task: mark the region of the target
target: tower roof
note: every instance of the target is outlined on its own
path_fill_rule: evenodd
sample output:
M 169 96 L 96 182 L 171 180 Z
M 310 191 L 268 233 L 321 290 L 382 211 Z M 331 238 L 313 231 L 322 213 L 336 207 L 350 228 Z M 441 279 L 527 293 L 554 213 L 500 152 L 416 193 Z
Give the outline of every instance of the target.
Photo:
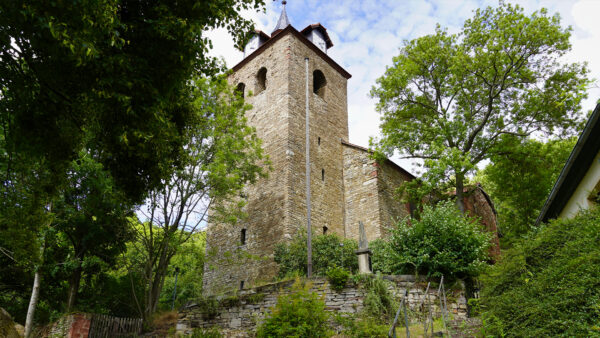
M 275 28 L 271 35 L 273 36 L 290 25 L 289 18 L 288 20 L 285 4 L 286 6 L 286 1 L 282 1 L 282 11 Z

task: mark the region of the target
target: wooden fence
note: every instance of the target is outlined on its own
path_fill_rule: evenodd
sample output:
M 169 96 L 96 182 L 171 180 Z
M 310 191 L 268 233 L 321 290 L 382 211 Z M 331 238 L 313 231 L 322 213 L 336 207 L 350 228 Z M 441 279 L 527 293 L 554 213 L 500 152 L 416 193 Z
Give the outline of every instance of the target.
M 121 318 L 105 315 L 97 314 L 93 314 L 90 325 L 89 338 L 98 338 L 121 337 L 135 337 L 142 331 L 142 319 L 138 318 Z

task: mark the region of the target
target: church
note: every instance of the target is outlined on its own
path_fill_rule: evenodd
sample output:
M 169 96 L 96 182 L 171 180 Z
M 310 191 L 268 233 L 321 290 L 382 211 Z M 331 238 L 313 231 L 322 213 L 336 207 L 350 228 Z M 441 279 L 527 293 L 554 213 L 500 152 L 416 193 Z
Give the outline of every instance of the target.
M 368 241 L 386 236 L 393 219 L 405 217 L 410 213 L 410 206 L 395 199 L 395 192 L 403 183 L 415 179 L 413 175 L 389 160 L 379 163 L 370 158 L 368 149 L 348 142 L 347 82 L 352 76 L 326 53 L 334 46 L 325 27 L 317 23 L 298 30 L 291 25 L 287 16 L 284 3 L 283 9 L 276 26 L 271 35 L 257 30 L 244 49 L 244 59 L 233 67 L 229 81 L 253 108 L 246 113 L 248 124 L 254 127 L 271 162 L 269 176 L 246 188 L 242 196 L 246 201 L 245 211 L 248 217 L 236 225 L 209 222 L 207 229 L 206 259 L 203 282 L 204 293 L 208 295 L 235 289 L 245 288 L 272 280 L 277 274 L 278 268 L 272 257 L 276 244 L 289 240 L 307 227 L 307 175 L 310 179 L 310 217 L 313 234 L 335 234 L 341 237 L 359 240 L 359 222 L 363 222 Z M 306 155 L 311 165 L 306 169 Z

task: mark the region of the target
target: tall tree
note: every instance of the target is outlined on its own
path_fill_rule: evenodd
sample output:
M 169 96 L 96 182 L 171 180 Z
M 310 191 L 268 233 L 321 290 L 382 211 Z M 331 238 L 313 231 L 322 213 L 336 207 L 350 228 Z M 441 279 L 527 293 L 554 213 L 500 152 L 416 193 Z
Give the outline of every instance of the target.
M 212 75 L 222 68 L 207 53 L 212 45 L 205 31 L 225 26 L 239 44 L 253 24 L 239 15 L 241 10 L 262 7 L 264 0 L 152 1 L 125 0 L 75 1 L 0 1 L 0 121 L 2 132 L 0 139 L 0 168 L 2 176 L 1 194 L 12 201 L 26 195 L 7 196 L 15 192 L 16 176 L 29 175 L 30 187 L 40 186 L 41 193 L 29 195 L 27 202 L 3 203 L 0 230 L 16 224 L 7 216 L 15 213 L 41 215 L 66 179 L 69 164 L 88 140 L 94 154 L 115 179 L 115 183 L 133 202 L 142 202 L 148 190 L 155 188 L 181 164 L 184 156 L 185 131 L 194 121 L 194 112 L 187 97 L 189 81 L 196 74 Z M 45 219 L 27 223 L 33 230 L 29 243 L 38 243 Z M 27 159 L 35 170 L 21 166 L 20 159 Z M 39 261 L 39 254 L 32 253 L 29 261 Z
M 206 54 L 212 45 L 204 32 L 219 27 L 226 27 L 239 43 L 253 24 L 239 15 L 240 10 L 261 7 L 264 0 L 156 1 L 121 0 L 79 1 L 29 1 L 1 1 L 0 7 L 0 114 L 5 123 L 7 148 L 10 153 L 16 152 L 41 159 L 56 178 L 63 179 L 69 164 L 83 147 L 84 135 L 89 132 L 101 162 L 133 200 L 140 201 L 149 189 L 157 186 L 181 160 L 184 130 L 192 122 L 193 114 L 188 100 L 181 99 L 193 74 L 212 74 L 221 69 L 215 60 Z
M 144 208 L 140 210 L 146 218 L 145 226 L 139 228 L 138 234 L 140 246 L 139 251 L 143 253 L 143 275 L 146 286 L 143 313 L 144 318 L 148 318 L 156 309 L 171 259 L 177 252 L 178 247 L 196 233 L 206 221 L 209 207 L 212 211 L 211 217 L 229 221 L 239 218 L 240 202 L 238 197 L 244 184 L 253 182 L 265 172 L 261 163 L 263 156 L 260 140 L 256 137 L 254 129 L 246 125 L 245 113 L 249 108 L 241 96 L 230 87 L 224 77 L 219 77 L 213 80 L 199 79 L 194 81 L 195 88 L 189 95 L 194 99 L 193 104 L 196 124 L 186 130 L 188 143 L 184 146 L 185 156 L 183 168 L 176 171 L 172 177 L 164 182 L 162 187 L 151 192 Z
M 571 49 L 569 41 L 571 28 L 561 28 L 558 14 L 549 17 L 545 9 L 526 15 L 521 7 L 501 2 L 497 8 L 477 9 L 472 19 L 467 20 L 459 34 L 450 34 L 438 26 L 435 33 L 406 42 L 399 54 L 371 91 L 372 96 L 378 99 L 377 109 L 382 115 L 381 129 L 382 138 L 373 142 L 380 152 L 389 155 L 397 150 L 407 157 L 422 159 L 427 170 L 423 177 L 423 187 L 434 186 L 441 182 L 455 187 L 458 207 L 464 211 L 462 194 L 466 176 L 475 170 L 477 164 L 493 155 L 509 151 L 500 140 L 503 135 L 512 135 L 521 139 L 534 134 L 563 134 L 572 135 L 584 117 L 579 113 L 581 100 L 585 97 L 588 71 L 585 65 L 560 63 L 560 57 Z
M 134 237 L 127 217 L 133 216 L 133 206 L 128 203 L 123 193 L 114 187 L 114 183 L 109 173 L 104 170 L 101 164 L 95 161 L 89 153 L 81 152 L 79 158 L 72 163 L 69 171 L 67 183 L 60 191 L 59 196 L 53 204 L 54 221 L 53 227 L 66 239 L 67 257 L 63 258 L 63 266 L 69 274 L 68 282 L 69 286 L 66 307 L 67 312 L 71 312 L 75 304 L 82 276 L 85 272 L 93 269 L 99 260 L 114 266 L 117 256 L 126 249 L 125 243 Z
M 513 137 L 505 137 L 503 141 L 512 152 L 505 154 L 496 154 L 490 157 L 490 163 L 475 176 L 474 180 L 480 181 L 490 195 L 498 212 L 498 226 L 502 235 L 502 241 L 503 245 L 509 245 L 530 230 L 534 223 L 576 142 L 576 138 L 543 142 L 532 139 L 528 139 L 521 141 Z

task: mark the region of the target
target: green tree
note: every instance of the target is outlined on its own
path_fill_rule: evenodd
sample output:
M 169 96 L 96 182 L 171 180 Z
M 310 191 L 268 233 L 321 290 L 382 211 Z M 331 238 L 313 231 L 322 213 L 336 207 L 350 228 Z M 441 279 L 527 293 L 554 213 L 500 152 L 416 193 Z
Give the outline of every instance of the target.
M 559 220 L 546 224 L 519 241 L 504 253 L 503 260 L 491 267 L 480 279 L 483 285 L 480 301 L 485 336 L 522 337 L 596 337 L 600 335 L 600 259 L 600 209 L 590 212 L 585 212 L 576 218 Z
M 391 251 L 391 260 L 387 263 L 392 273 L 398 274 L 410 271 L 429 276 L 444 276 L 448 278 L 459 278 L 463 279 L 477 276 L 485 266 L 488 258 L 488 249 L 490 245 L 490 235 L 483 230 L 477 221 L 466 217 L 449 201 L 444 201 L 435 206 L 424 206 L 420 219 L 405 219 L 392 229 L 390 239 L 388 244 Z
M 97 272 L 98 263 L 103 262 L 109 265 L 115 265 L 117 256 L 126 249 L 125 243 L 134 237 L 129 222 L 128 217 L 133 215 L 133 208 L 120 190 L 116 188 L 110 174 L 103 169 L 102 165 L 94 160 L 89 153 L 81 152 L 79 158 L 73 162 L 68 172 L 67 184 L 59 192 L 59 196 L 53 203 L 54 221 L 51 226 L 63 235 L 64 242 L 63 246 L 68 247 L 67 256 L 62 259 L 61 266 L 69 272 L 66 311 L 70 312 L 75 305 L 82 275 L 87 272 Z
M 406 42 L 393 62 L 370 92 L 378 100 L 377 109 L 382 115 L 381 130 L 383 135 L 380 141 L 373 141 L 380 153 L 390 156 L 397 150 L 407 157 L 422 159 L 426 170 L 420 190 L 432 190 L 440 181 L 456 188 L 457 204 L 464 213 L 463 189 L 466 176 L 475 170 L 478 163 L 494 155 L 509 152 L 500 141 L 503 135 L 512 135 L 521 139 L 536 133 L 573 135 L 584 117 L 579 113 L 581 100 L 585 97 L 588 71 L 585 65 L 560 63 L 559 58 L 571 49 L 569 41 L 571 28 L 561 28 L 559 15 L 549 16 L 544 8 L 527 16 L 521 7 L 502 2 L 497 8 L 477 9 L 472 19 L 467 20 L 459 34 L 451 34 L 438 26 L 435 33 Z
M 169 273 L 165 278 L 164 285 L 160 296 L 159 305 L 162 309 L 171 309 L 173 292 L 176 291 L 175 308 L 178 308 L 190 300 L 196 298 L 200 298 L 202 295 L 204 260 L 206 237 L 206 232 L 199 232 L 192 235 L 189 240 L 178 248 L 177 252 L 173 257 L 170 263 Z M 175 268 L 179 269 L 177 280 L 176 290 L 175 290 Z
M 142 274 L 145 285 L 143 316 L 147 319 L 156 310 L 170 262 L 180 246 L 191 238 L 207 220 L 208 210 L 212 210 L 211 218 L 227 222 L 234 222 L 241 216 L 239 194 L 245 184 L 254 182 L 258 177 L 266 175 L 263 168 L 263 154 L 260 141 L 255 134 L 255 130 L 246 124 L 245 113 L 249 108 L 241 96 L 230 87 L 222 75 L 213 80 L 199 79 L 194 80 L 194 89 L 188 94 L 193 100 L 195 124 L 186 130 L 187 140 L 184 150 L 183 167 L 175 171 L 171 177 L 163 182 L 163 187 L 151 191 L 145 205 L 139 210 L 145 218 L 144 227 L 138 227 L 138 249 L 142 256 Z
M 2 153 L 0 162 L 16 160 L 12 154 L 17 153 L 36 159 L 59 181 L 65 178 L 68 165 L 82 148 L 86 137 L 91 136 L 95 152 L 101 162 L 133 200 L 141 201 L 148 189 L 157 186 L 181 161 L 185 130 L 193 121 L 193 111 L 186 97 L 189 80 L 196 74 L 210 75 L 221 69 L 215 59 L 206 55 L 212 45 L 205 31 L 225 26 L 239 44 L 253 24 L 239 15 L 240 10 L 262 7 L 263 0 L 187 1 L 148 1 L 126 0 L 76 1 L 34 1 L 3 1 L 0 6 L 0 113 L 7 153 Z
M 509 244 L 529 231 L 538 216 L 540 211 L 576 142 L 576 138 L 543 142 L 531 139 L 519 140 L 511 137 L 505 139 L 506 147 L 511 149 L 510 153 L 504 154 L 495 154 L 490 157 L 491 162 L 475 176 L 474 180 L 481 182 L 493 200 L 498 214 L 498 226 L 502 235 L 501 239 L 504 244 Z

